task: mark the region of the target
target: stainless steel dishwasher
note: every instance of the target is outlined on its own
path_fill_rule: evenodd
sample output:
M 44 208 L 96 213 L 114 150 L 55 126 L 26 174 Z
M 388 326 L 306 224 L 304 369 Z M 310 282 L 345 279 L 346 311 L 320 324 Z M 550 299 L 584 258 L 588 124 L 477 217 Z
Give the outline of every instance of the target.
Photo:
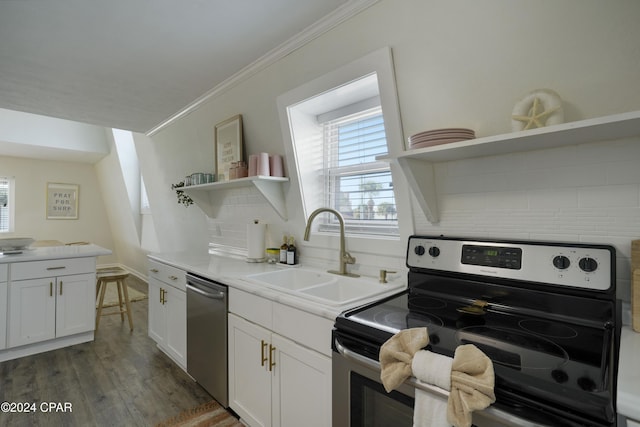
M 228 377 L 227 332 L 228 297 L 227 286 L 223 285 L 193 274 L 187 273 L 187 372 L 219 403 L 226 408 L 228 404 Z

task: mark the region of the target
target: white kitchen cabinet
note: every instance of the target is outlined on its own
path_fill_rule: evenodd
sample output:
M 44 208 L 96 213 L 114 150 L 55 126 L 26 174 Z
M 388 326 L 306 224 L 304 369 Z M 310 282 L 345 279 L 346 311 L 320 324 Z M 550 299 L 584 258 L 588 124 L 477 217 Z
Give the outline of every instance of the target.
M 331 425 L 331 384 L 331 359 L 314 351 L 308 349 L 273 333 L 271 343 L 275 347 L 276 369 L 272 390 L 273 419 L 273 425 L 290 427 L 299 426 L 308 426 L 325 427 Z
M 272 404 L 271 399 L 271 386 L 273 370 L 269 371 L 269 358 L 271 335 L 270 331 L 230 313 L 228 318 L 229 376 L 229 404 L 241 417 L 244 421 L 252 427 L 266 427 L 271 425 Z M 275 357 L 272 351 L 271 357 Z
M 149 286 L 149 335 L 157 344 L 160 349 L 177 363 L 182 369 L 186 370 L 186 275 L 184 271 L 171 266 L 154 261 L 150 261 L 149 276 L 148 282 Z
M 433 165 L 440 162 L 536 150 L 601 141 L 605 141 L 640 135 L 640 110 L 616 115 L 566 123 L 501 135 L 497 135 L 409 150 L 395 156 L 379 156 L 377 160 L 393 161 L 398 163 L 420 207 L 430 222 L 437 223 L 439 219 L 435 178 Z
M 7 304 L 8 288 L 7 284 L 8 276 L 8 269 L 6 264 L 0 266 L 0 350 L 6 348 L 7 319 Z
M 304 425 L 322 427 L 331 425 L 331 358 L 324 353 L 300 344 L 300 336 L 286 337 L 277 332 L 281 305 L 235 289 L 230 289 L 229 340 L 229 403 L 231 408 L 238 413 L 245 422 L 252 427 L 280 426 L 289 427 Z M 314 324 L 313 318 L 301 319 L 294 314 L 287 322 L 298 324 Z M 327 338 L 325 345 L 328 349 L 331 343 Z M 253 323 L 261 319 L 261 324 Z
M 95 274 L 85 274 L 11 281 L 9 292 L 9 320 L 8 347 L 16 347 L 93 330 L 95 326 Z
M 44 278 L 12 282 L 9 294 L 9 301 L 10 311 L 9 318 L 8 347 L 14 347 L 39 342 L 55 338 L 55 324 L 56 294 L 52 279 Z
M 7 347 L 12 348 L 94 331 L 95 325 L 95 257 L 11 263 L 8 290 L 8 326 Z

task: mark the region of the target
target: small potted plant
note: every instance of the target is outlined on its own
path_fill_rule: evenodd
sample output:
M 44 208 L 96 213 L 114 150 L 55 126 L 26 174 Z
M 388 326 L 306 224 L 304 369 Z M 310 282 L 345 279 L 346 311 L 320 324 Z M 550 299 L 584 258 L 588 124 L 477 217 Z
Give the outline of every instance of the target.
M 184 181 L 180 181 L 179 183 L 175 184 L 171 184 L 171 189 L 176 191 L 177 198 L 179 204 L 184 204 L 186 208 L 187 207 L 192 204 L 193 204 L 193 199 L 192 201 L 191 197 L 184 193 L 185 192 L 179 188 L 184 188 L 185 184 Z

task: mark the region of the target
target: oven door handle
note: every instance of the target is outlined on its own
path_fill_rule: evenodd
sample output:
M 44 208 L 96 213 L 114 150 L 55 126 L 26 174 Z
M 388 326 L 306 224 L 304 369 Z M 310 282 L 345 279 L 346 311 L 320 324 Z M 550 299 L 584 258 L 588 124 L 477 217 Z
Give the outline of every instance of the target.
M 497 421 L 506 426 L 515 427 L 554 427 L 554 424 L 543 424 L 526 420 L 508 413 L 494 406 L 490 406 L 482 411 L 484 415 Z M 368 358 L 350 350 L 340 343 L 337 337 L 333 340 L 337 351 L 341 356 L 350 361 L 380 373 L 381 370 L 379 362 Z M 441 398 L 448 399 L 450 393 L 442 388 L 418 381 L 415 377 L 412 376 L 404 382 L 411 386 L 437 396 Z
M 335 346 L 339 354 L 345 358 L 360 365 L 373 370 L 377 372 L 381 372 L 380 363 L 374 360 L 368 358 L 350 350 L 340 343 L 338 338 L 334 338 Z M 441 398 L 448 399 L 449 395 L 448 391 L 439 387 L 426 383 L 420 382 L 413 376 L 408 379 L 405 382 L 417 389 L 419 389 L 435 395 Z

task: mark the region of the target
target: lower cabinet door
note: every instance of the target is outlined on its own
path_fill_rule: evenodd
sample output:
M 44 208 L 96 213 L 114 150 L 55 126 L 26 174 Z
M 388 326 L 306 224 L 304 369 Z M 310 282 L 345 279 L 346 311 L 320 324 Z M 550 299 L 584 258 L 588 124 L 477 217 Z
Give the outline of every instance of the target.
M 271 384 L 274 370 L 269 371 L 270 341 L 271 335 L 270 331 L 249 322 L 229 312 L 228 320 L 229 384 L 229 405 L 240 417 L 252 427 L 264 427 L 271 426 Z M 276 355 L 271 351 L 271 362 Z M 301 426 L 307 425 L 304 422 Z
M 10 283 L 8 293 L 9 310 L 8 323 L 8 347 L 15 347 L 30 344 L 55 338 L 56 328 L 56 284 L 54 278 L 41 278 L 16 281 Z
M 7 313 L 7 296 L 8 298 L 7 289 L 8 287 L 6 282 L 0 282 L 0 350 L 6 348 L 7 344 Z
M 170 286 L 165 286 L 165 298 L 164 296 L 166 315 L 166 319 L 171 319 L 166 324 L 166 334 L 165 347 L 170 356 L 184 368 L 186 368 L 186 348 L 187 344 L 186 315 L 186 292 L 177 289 Z
M 331 427 L 332 411 L 332 379 L 331 358 L 301 346 L 274 333 L 270 341 L 276 349 L 277 357 L 272 391 L 273 409 L 273 426 L 290 427 L 300 426 L 311 427 Z
M 162 283 L 156 279 L 149 277 L 148 282 L 149 303 L 148 304 L 148 335 L 161 346 L 164 346 L 165 342 L 166 328 L 166 316 L 163 303 L 164 299 L 164 291 L 162 288 Z
M 96 281 L 95 274 L 92 273 L 88 274 L 83 274 L 66 276 L 57 278 L 56 301 L 56 337 L 61 337 L 94 330 L 95 326 L 95 297 Z

